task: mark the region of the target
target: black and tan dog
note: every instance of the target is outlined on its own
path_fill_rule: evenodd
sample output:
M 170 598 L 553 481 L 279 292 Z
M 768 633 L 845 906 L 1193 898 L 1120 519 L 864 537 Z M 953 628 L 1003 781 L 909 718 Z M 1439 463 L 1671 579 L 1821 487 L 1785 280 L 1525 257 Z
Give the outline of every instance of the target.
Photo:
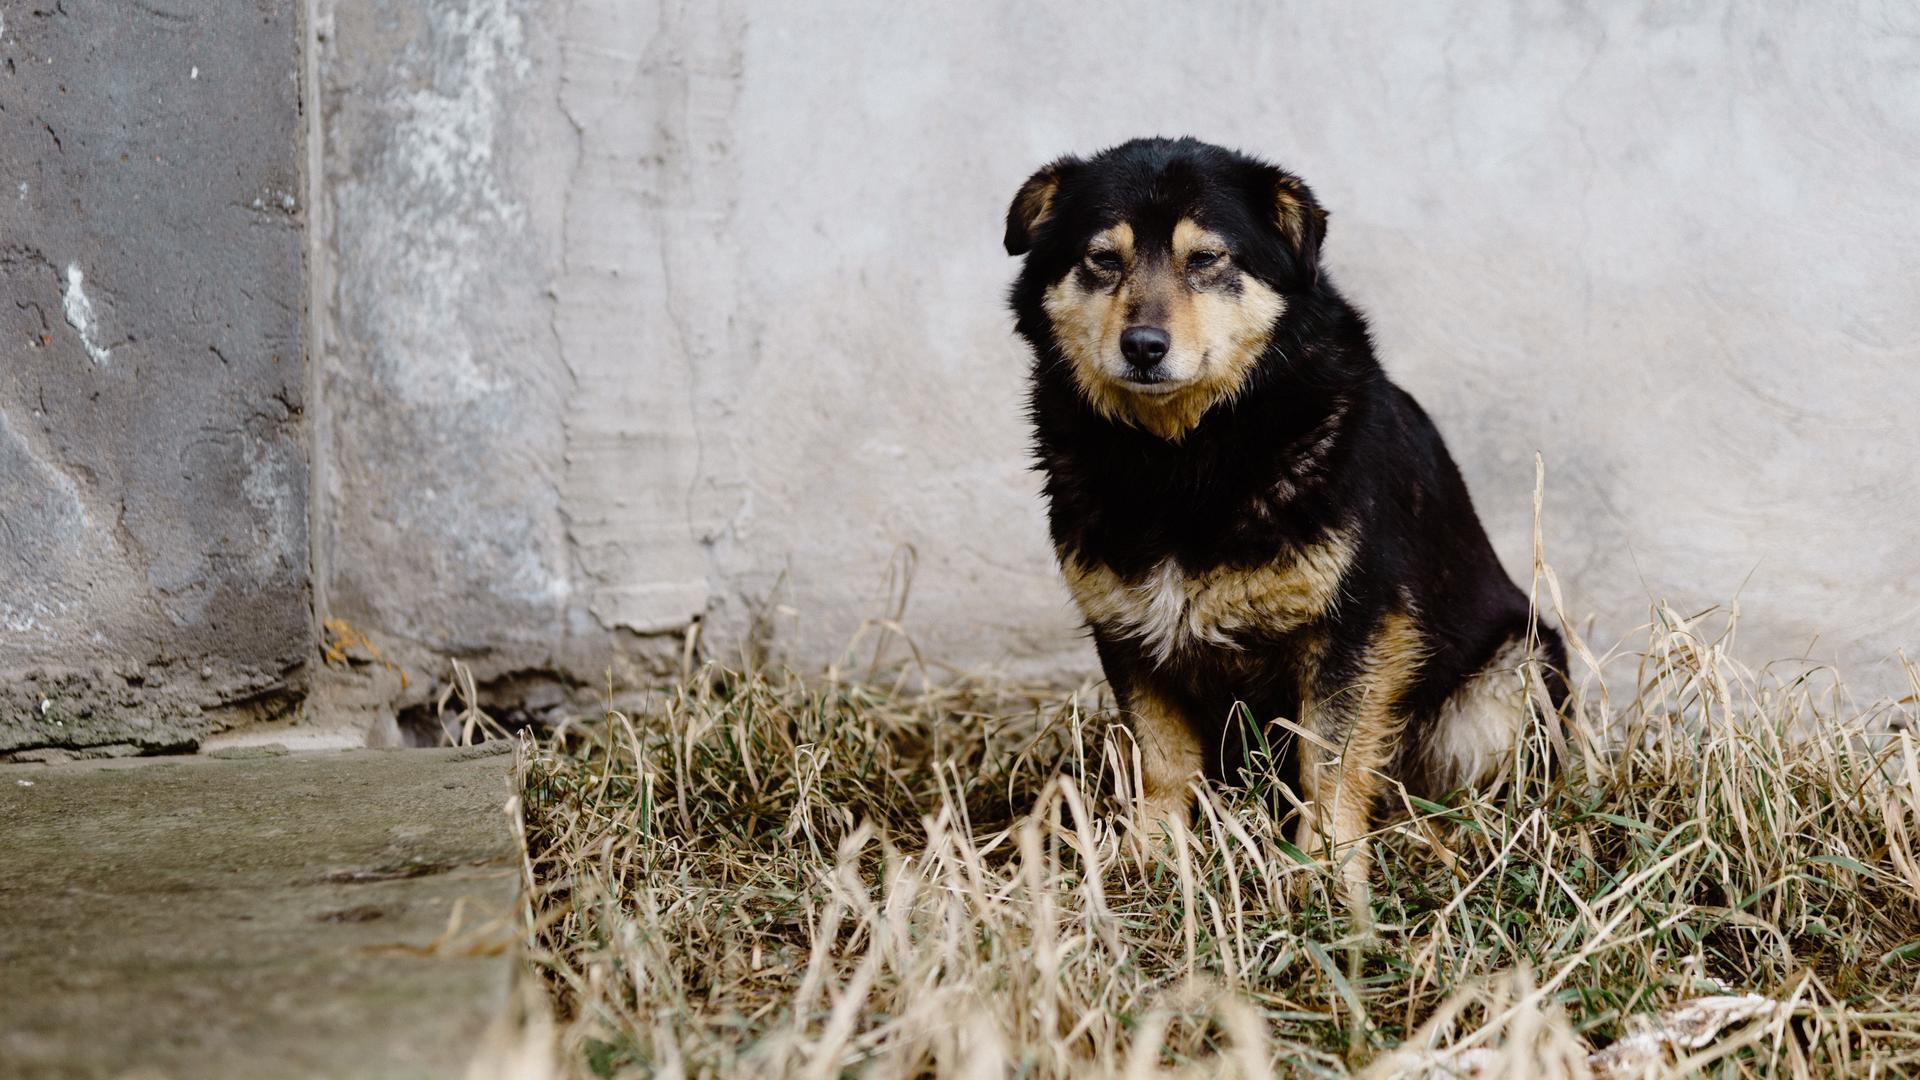
M 1239 763 L 1230 713 L 1243 702 L 1256 718 L 1290 718 L 1318 738 L 1298 742 L 1297 778 L 1310 810 L 1300 846 L 1317 852 L 1362 840 L 1393 780 L 1427 797 L 1490 779 L 1525 721 L 1527 682 L 1516 671 L 1531 658 L 1557 689 L 1565 655 L 1557 633 L 1533 621 L 1527 596 L 1503 572 L 1435 425 L 1376 363 L 1363 317 L 1336 292 L 1319 265 L 1327 217 L 1298 177 L 1243 155 L 1190 139 L 1149 139 L 1045 166 L 1021 187 L 1008 213 L 1005 249 L 1026 259 L 1010 296 L 1019 331 L 1033 348 L 1032 416 L 1057 557 L 1141 750 L 1145 812 L 1159 817 L 1190 813 L 1190 780 L 1202 774 L 1231 779 Z M 1363 843 L 1346 853 L 1350 885 L 1363 890 L 1368 866 Z

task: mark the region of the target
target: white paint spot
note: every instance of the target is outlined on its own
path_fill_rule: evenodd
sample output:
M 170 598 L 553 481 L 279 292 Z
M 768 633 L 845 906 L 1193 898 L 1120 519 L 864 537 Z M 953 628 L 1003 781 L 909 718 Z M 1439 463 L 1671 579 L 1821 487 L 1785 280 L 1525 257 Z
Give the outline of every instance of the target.
M 29 192 L 29 184 L 25 181 L 21 181 L 18 185 L 18 198 L 24 200 Z
M 190 74 L 190 79 L 195 80 L 199 79 L 199 73 L 200 69 L 196 66 L 192 66 Z
M 84 290 L 84 275 L 77 265 L 70 264 L 66 271 L 67 285 L 63 298 L 63 309 L 66 321 L 78 332 L 89 355 L 98 364 L 104 366 L 111 362 L 110 349 L 100 346 L 96 341 L 97 326 L 91 302 Z

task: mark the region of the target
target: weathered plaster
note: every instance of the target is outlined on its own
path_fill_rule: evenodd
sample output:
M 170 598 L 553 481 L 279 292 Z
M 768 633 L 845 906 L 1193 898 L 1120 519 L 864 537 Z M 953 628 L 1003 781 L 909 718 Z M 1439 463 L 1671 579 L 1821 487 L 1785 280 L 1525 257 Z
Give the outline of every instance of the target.
M 731 473 L 730 437 L 722 425 L 707 423 L 713 385 L 738 366 L 738 291 L 730 276 L 737 244 L 730 230 L 742 15 L 735 3 L 654 9 L 614 0 L 583 0 L 564 9 L 560 32 L 557 101 L 574 134 L 565 198 L 553 329 L 572 384 L 565 415 L 567 454 L 561 487 L 586 610 L 601 629 L 649 633 L 678 630 L 717 599 L 709 554 L 739 493 L 737 484 L 718 491 L 707 480 Z
M 512 1 L 340 4 L 321 0 L 315 14 L 323 200 L 313 271 L 321 306 L 314 358 L 319 395 L 315 558 L 326 615 L 375 634 L 387 653 L 439 675 L 445 655 L 479 658 L 502 648 L 527 665 L 554 666 L 571 589 L 571 561 L 558 495 L 566 373 L 553 354 L 547 295 L 557 210 L 529 210 L 554 163 L 517 154 L 526 143 L 504 104 L 527 92 L 536 57 L 525 41 L 528 4 Z

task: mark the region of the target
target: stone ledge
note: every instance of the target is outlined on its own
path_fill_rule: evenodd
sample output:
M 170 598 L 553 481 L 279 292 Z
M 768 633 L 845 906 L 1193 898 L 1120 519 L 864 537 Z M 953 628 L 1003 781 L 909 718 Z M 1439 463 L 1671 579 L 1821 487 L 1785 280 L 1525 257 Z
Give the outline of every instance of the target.
M 0 821 L 6 822 L 6 870 L 0 884 L 0 1076 L 25 1077 L 457 1076 L 467 1072 L 509 1014 L 525 1013 L 517 941 L 518 843 L 506 813 L 512 756 L 465 750 L 335 752 L 232 759 L 178 758 L 0 768 Z

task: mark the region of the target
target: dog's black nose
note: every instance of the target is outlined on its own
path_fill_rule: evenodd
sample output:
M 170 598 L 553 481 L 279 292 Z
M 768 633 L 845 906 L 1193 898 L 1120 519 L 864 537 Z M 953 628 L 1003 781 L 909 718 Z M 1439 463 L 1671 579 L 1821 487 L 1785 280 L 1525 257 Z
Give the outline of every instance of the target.
M 1127 361 L 1136 367 L 1143 369 L 1152 367 L 1165 357 L 1170 347 L 1170 336 L 1164 329 L 1148 326 L 1133 326 L 1123 332 L 1120 339 L 1121 352 Z

